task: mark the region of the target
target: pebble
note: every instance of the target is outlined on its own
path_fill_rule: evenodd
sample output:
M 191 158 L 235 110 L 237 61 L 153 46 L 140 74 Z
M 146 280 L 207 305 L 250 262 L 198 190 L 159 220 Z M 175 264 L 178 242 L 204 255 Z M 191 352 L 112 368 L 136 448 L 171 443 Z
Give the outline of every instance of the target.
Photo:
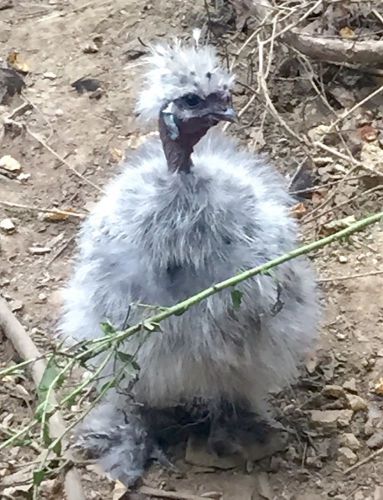
M 352 394 L 348 394 L 347 397 L 348 403 L 350 407 L 354 412 L 361 411 L 366 411 L 368 407 L 367 403 L 364 399 L 359 396 Z
M 354 451 L 360 449 L 361 445 L 359 441 L 355 435 L 351 433 L 344 433 L 341 437 L 340 441 L 342 445 Z
M 379 431 L 372 434 L 372 435 L 366 442 L 366 443 L 368 447 L 373 449 L 382 447 L 383 445 L 383 431 Z
M 0 229 L 4 232 L 9 234 L 10 233 L 14 232 L 16 228 L 13 222 L 10 218 L 7 218 L 0 221 Z
M 55 73 L 51 72 L 46 72 L 42 74 L 45 79 L 53 80 L 57 78 L 57 75 Z
M 338 261 L 341 263 L 346 263 L 348 262 L 348 258 L 346 256 L 342 255 L 341 255 L 339 256 L 338 257 Z
M 343 388 L 347 391 L 353 393 L 357 393 L 356 381 L 355 378 L 352 378 L 348 380 L 343 384 Z
M 334 429 L 337 427 L 337 423 L 340 427 L 344 427 L 350 424 L 353 414 L 353 410 L 324 410 L 326 411 L 318 410 L 313 410 L 309 412 L 313 425 L 329 429 Z
M 28 179 L 32 176 L 31 175 L 30 173 L 21 173 L 17 176 L 17 180 L 21 182 L 26 182 L 24 181 L 30 180 Z
M 11 302 L 10 307 L 12 312 L 15 312 L 21 310 L 23 307 L 23 302 L 22 302 L 19 300 L 15 300 Z
M 353 465 L 357 462 L 358 458 L 357 456 L 350 448 L 346 447 L 343 447 L 339 448 L 338 453 L 340 460 L 347 465 Z
M 341 386 L 335 385 L 327 385 L 322 389 L 322 394 L 327 397 L 330 397 L 338 399 L 344 397 L 345 395 L 345 391 Z
M 19 162 L 14 158 L 10 155 L 6 155 L 1 158 L 0 159 L 0 168 L 12 174 L 16 174 L 21 171 L 21 166 Z

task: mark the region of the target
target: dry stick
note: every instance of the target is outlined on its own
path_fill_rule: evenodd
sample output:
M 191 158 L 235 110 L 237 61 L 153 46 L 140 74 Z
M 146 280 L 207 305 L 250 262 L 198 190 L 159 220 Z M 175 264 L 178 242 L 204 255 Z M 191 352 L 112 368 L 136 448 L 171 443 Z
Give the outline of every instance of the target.
M 349 204 L 357 199 L 365 196 L 372 193 L 383 189 L 383 185 L 379 185 L 362 192 L 361 192 L 350 198 L 349 198 L 342 202 L 337 204 L 336 205 L 321 212 L 309 218 L 304 220 L 304 223 L 311 223 L 321 217 L 340 208 Z M 325 202 L 321 204 L 318 208 L 323 208 L 325 204 L 327 204 L 330 200 L 334 198 L 335 194 L 339 191 L 339 185 L 333 189 L 332 193 Z M 314 211 L 309 214 L 312 215 Z
M 284 41 L 291 45 L 301 53 L 313 59 L 329 62 L 348 62 L 356 64 L 378 64 L 383 62 L 383 41 L 374 40 L 362 41 L 358 41 L 326 38 L 299 32 L 293 29 L 284 35 Z
M 141 486 L 138 490 L 138 492 L 148 496 L 168 499 L 183 500 L 205 500 L 214 497 L 204 496 L 204 497 L 185 492 L 175 491 L 168 491 L 150 487 L 146 486 Z
M 83 219 L 87 216 L 87 214 L 56 209 L 57 208 L 47 209 L 48 208 L 35 207 L 28 205 L 4 201 L 0 200 L 0 204 L 7 207 L 12 208 L 16 208 L 43 213 L 56 214 L 64 216 L 73 217 Z
M 358 462 L 349 468 L 344 471 L 345 476 L 361 466 L 371 461 L 375 458 L 383 454 L 383 447 L 378 450 L 370 454 L 369 456 L 362 460 Z
M 348 156 L 325 144 L 319 141 L 314 141 L 313 145 L 329 153 L 330 153 L 339 158 L 346 161 L 350 161 L 356 166 L 366 171 L 375 176 L 383 177 L 383 172 L 380 171 L 366 165 L 362 162 L 360 162 L 352 156 Z
M 368 277 L 383 274 L 383 270 L 377 270 L 372 272 L 353 274 L 354 275 L 336 276 L 324 278 L 319 279 L 318 282 L 323 283 L 338 281 L 342 281 L 352 279 Z
M 33 342 L 23 327 L 10 310 L 5 300 L 0 297 L 0 327 L 6 336 L 12 343 L 15 349 L 22 358 L 26 361 L 32 359 L 36 360 L 31 367 L 31 372 L 35 385 L 38 386 L 46 369 L 46 364 Z M 64 484 L 66 495 L 68 500 L 86 500 L 82 488 L 80 478 L 78 472 L 73 468 L 71 468 L 65 473 Z M 49 420 L 49 432 L 52 437 L 59 435 L 65 430 L 65 424 L 60 414 L 57 411 Z M 57 402 L 53 393 L 50 402 L 53 406 L 57 406 Z
M 379 86 L 376 90 L 372 92 L 363 99 L 357 103 L 344 113 L 340 116 L 333 122 L 330 124 L 329 128 L 326 132 L 326 134 L 330 133 L 338 124 L 367 102 L 376 96 L 383 92 L 383 85 Z

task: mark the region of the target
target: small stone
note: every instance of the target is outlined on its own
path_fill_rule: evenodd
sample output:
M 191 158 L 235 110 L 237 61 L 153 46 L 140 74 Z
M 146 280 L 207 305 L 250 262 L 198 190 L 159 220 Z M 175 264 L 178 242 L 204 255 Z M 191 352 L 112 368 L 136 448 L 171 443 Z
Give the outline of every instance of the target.
M 63 110 L 59 108 L 60 109 L 56 109 L 54 114 L 59 117 L 64 115 L 64 111 Z
M 373 449 L 377 448 L 381 448 L 383 445 L 383 431 L 377 431 L 379 432 L 375 432 L 366 442 L 366 443 L 368 447 Z
M 29 250 L 30 253 L 34 255 L 43 255 L 51 252 L 51 248 L 47 247 L 30 247 Z
M 13 222 L 10 218 L 7 218 L 0 221 L 0 229 L 4 232 L 9 234 L 14 232 L 16 229 L 16 228 Z
M 24 306 L 22 301 L 18 300 L 15 300 L 11 302 L 10 307 L 12 312 L 15 312 L 21 310 L 23 307 Z
M 342 341 L 343 341 L 347 339 L 347 335 L 343 333 L 339 332 L 336 332 L 336 336 L 337 340 Z
M 317 469 L 321 469 L 323 466 L 322 459 L 321 461 L 320 457 L 315 456 L 313 457 L 307 457 L 306 460 L 306 466 Z
M 340 427 L 344 427 L 350 424 L 353 414 L 353 410 L 313 410 L 308 413 L 311 415 L 311 420 L 314 426 L 322 427 L 328 429 L 335 429 L 339 425 Z
M 349 448 L 345 447 L 341 447 L 340 449 L 339 447 L 338 453 L 340 460 L 347 465 L 352 465 L 356 463 L 358 459 L 357 455 Z
M 11 156 L 10 155 L 6 155 L 1 158 L 0 159 L 0 170 L 2 170 L 6 173 L 12 174 L 14 176 L 21 171 L 21 166 L 19 162 Z
M 336 385 L 327 385 L 322 389 L 322 394 L 327 397 L 330 397 L 338 399 L 344 397 L 345 393 L 344 389 L 340 386 Z
M 338 261 L 341 263 L 346 263 L 348 262 L 348 258 L 346 256 L 342 255 L 341 255 L 339 256 L 338 257 Z
M 382 377 L 374 384 L 373 388 L 373 392 L 378 395 L 381 396 L 383 396 L 383 377 Z
M 47 298 L 46 294 L 42 293 L 41 292 L 38 296 L 39 303 L 40 302 L 46 302 Z
M 53 80 L 57 78 L 57 75 L 55 73 L 51 72 L 46 72 L 42 74 L 45 79 Z
M 21 182 L 24 182 L 28 180 L 31 176 L 31 174 L 27 173 L 21 173 L 17 176 L 17 180 Z
M 93 54 L 99 52 L 99 48 L 95 42 L 93 41 L 91 41 L 84 45 L 82 49 L 85 54 Z
M 359 441 L 354 434 L 350 433 L 346 433 L 342 435 L 340 440 L 342 445 L 354 451 L 360 449 L 361 445 Z
M 361 411 L 366 411 L 368 407 L 367 403 L 364 399 L 359 396 L 352 394 L 347 394 L 347 400 L 350 407 L 354 412 Z
M 348 380 L 343 384 L 343 388 L 347 391 L 353 393 L 357 393 L 356 380 L 353 378 Z

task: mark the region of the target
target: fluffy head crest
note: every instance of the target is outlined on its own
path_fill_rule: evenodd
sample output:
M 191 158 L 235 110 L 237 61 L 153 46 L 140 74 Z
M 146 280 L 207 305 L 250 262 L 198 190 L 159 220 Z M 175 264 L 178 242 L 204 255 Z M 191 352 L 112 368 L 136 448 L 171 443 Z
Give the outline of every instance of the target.
M 184 46 L 178 39 L 171 45 L 158 45 L 151 47 L 151 55 L 145 60 L 151 67 L 144 77 L 144 87 L 139 97 L 136 109 L 143 119 L 150 120 L 158 117 L 161 108 L 169 102 L 189 93 L 198 94 L 202 99 L 212 93 L 228 91 L 233 85 L 234 77 L 221 67 L 215 50 L 212 46 L 198 45 L 198 33 L 192 33 L 195 41 L 195 46 Z

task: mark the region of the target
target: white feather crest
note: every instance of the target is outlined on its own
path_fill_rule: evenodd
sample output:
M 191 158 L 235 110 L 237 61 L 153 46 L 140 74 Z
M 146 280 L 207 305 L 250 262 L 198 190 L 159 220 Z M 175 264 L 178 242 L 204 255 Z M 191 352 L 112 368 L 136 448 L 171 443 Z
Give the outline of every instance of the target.
M 196 29 L 193 33 L 194 45 L 185 45 L 178 39 L 174 39 L 172 44 L 163 45 L 159 44 L 150 47 L 152 53 L 145 59 L 150 68 L 144 76 L 143 89 L 139 96 L 136 110 L 144 120 L 157 119 L 162 107 L 169 102 L 181 96 L 192 92 L 204 97 L 214 92 L 229 90 L 234 82 L 234 76 L 230 74 L 221 66 L 214 47 L 200 44 L 200 30 Z

